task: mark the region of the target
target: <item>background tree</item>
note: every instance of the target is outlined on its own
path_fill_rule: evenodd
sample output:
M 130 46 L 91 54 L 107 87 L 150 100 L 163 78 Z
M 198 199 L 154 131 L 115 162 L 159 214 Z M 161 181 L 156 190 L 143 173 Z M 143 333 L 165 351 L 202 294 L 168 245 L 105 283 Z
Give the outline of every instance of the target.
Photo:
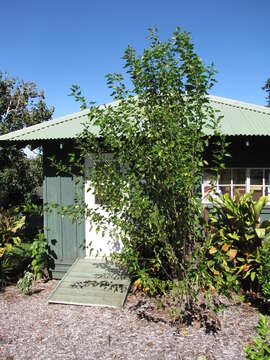
M 0 73 L 0 135 L 13 131 L 51 119 L 53 108 L 48 108 L 45 102 L 44 92 L 38 90 L 36 86 L 33 82 L 28 82 L 9 77 L 8 74 Z M 28 159 L 22 149 L 15 148 L 16 146 L 0 149 L 0 206 L 5 208 L 11 205 L 18 205 L 30 199 L 34 194 L 38 185 L 41 185 L 41 164 L 40 159 Z M 33 168 L 35 175 L 33 177 Z
M 112 95 L 116 103 L 108 106 L 90 108 L 89 123 L 98 126 L 100 130 L 98 139 L 86 129 L 79 139 L 78 145 L 82 160 L 86 157 L 90 158 L 90 165 L 87 179 L 90 191 L 94 188 L 100 204 L 99 209 L 86 208 L 86 204 L 64 209 L 76 216 L 79 211 L 91 221 L 97 223 L 100 229 L 109 229 L 108 225 L 113 225 L 112 237 L 121 239 L 124 245 L 120 258 L 128 267 L 131 274 L 140 278 L 144 286 L 154 291 L 158 289 L 163 290 L 177 279 L 183 279 L 190 254 L 200 234 L 199 227 L 199 216 L 201 209 L 200 183 L 204 164 L 203 153 L 209 141 L 204 130 L 209 127 L 215 132 L 218 119 L 209 102 L 208 92 L 215 82 L 213 66 L 205 66 L 195 51 L 189 34 L 177 28 L 172 37 L 167 41 L 160 40 L 156 30 L 150 30 L 150 44 L 140 56 L 130 45 L 126 50 L 123 57 L 127 78 L 120 74 L 111 74 L 107 76 L 108 86 L 113 90 Z M 85 106 L 85 102 L 78 87 L 73 85 L 72 90 L 74 97 Z M 71 160 L 79 163 L 73 153 Z M 109 158 L 105 153 L 113 153 Z M 106 210 L 106 217 L 101 210 Z
M 266 96 L 267 102 L 267 106 L 270 107 L 270 77 L 266 82 L 264 86 L 261 88 L 267 92 L 267 98 Z

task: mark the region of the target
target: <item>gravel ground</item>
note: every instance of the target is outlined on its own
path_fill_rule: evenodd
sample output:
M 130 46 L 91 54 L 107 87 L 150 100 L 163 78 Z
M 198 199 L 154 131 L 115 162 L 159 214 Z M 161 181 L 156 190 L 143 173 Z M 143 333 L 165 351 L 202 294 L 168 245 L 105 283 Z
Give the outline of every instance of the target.
M 207 360 L 216 359 L 223 359 L 238 360 L 245 359 L 244 345 L 253 338 L 258 318 L 258 311 L 246 304 L 228 307 L 218 317 L 222 328 L 215 334 L 206 334 L 205 329 L 198 326 L 193 326 L 177 328 L 164 321 L 150 321 L 139 315 L 143 309 L 136 305 L 139 300 L 135 296 L 129 295 L 124 309 L 115 309 L 100 307 L 90 307 L 46 304 L 48 296 L 58 282 L 53 280 L 46 283 L 35 283 L 32 296 L 26 296 L 20 293 L 16 286 L 10 286 L 0 293 L 0 360 L 25 359 L 59 359 L 63 360 L 84 359 L 177 359 L 185 360 L 196 359 L 203 354 Z

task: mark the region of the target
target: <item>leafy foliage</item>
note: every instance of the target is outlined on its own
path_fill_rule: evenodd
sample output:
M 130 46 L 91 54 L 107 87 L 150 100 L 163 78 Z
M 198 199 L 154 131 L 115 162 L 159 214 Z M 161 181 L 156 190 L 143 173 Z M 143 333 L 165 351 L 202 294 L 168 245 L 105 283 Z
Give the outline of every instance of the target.
M 258 337 L 254 337 L 253 342 L 251 345 L 247 345 L 245 349 L 246 353 L 246 359 L 249 360 L 266 360 L 270 358 L 270 343 L 269 330 L 270 332 L 269 322 L 268 318 L 260 314 L 260 315 L 257 328 Z
M 53 108 L 50 109 L 46 106 L 43 92 L 38 91 L 36 85 L 32 82 L 27 82 L 18 80 L 0 72 L 0 134 L 2 135 L 14 130 L 18 130 L 27 126 L 33 125 L 50 119 L 53 112 Z M 23 151 L 18 149 L 14 146 L 0 149 L 0 203 L 2 207 L 16 206 L 31 199 L 36 190 L 37 186 L 41 184 L 40 182 L 42 170 L 40 160 L 27 159 Z
M 12 266 L 13 261 L 16 256 L 16 252 L 14 252 L 14 247 L 18 248 L 21 244 L 20 232 L 25 223 L 25 217 L 21 217 L 17 208 L 11 208 L 7 210 L 1 209 L 0 212 L 0 285 L 2 285 L 11 275 L 14 270 Z
M 0 278 L 0 288 L 10 283 L 17 281 L 20 276 L 24 273 L 25 269 L 27 269 L 31 263 L 31 257 L 30 244 L 26 243 L 22 243 L 19 245 L 14 245 L 10 251 L 5 252 L 5 256 L 1 259 Z
M 1 207 L 0 216 L 0 232 L 1 236 L 0 245 L 1 280 L 4 282 L 16 279 L 29 263 L 29 250 L 25 251 L 26 246 L 21 241 L 31 241 L 38 230 L 33 220 L 33 207 L 38 207 L 39 201 L 37 194 L 36 196 L 37 189 L 42 183 L 42 166 L 40 153 L 36 158 L 28 158 L 23 151 L 14 146 L 0 148 L 0 203 Z M 27 82 L 10 77 L 6 74 L 0 73 L 0 135 L 51 119 L 53 108 L 49 109 L 46 104 L 43 92 L 38 91 L 36 85 L 32 82 Z M 21 231 L 18 237 L 16 231 Z M 20 229 L 15 227 L 20 225 Z
M 0 260 L 4 256 L 5 252 L 11 250 L 13 245 L 17 245 L 21 243 L 21 240 L 17 233 L 25 224 L 25 217 L 18 218 L 18 209 L 13 209 L 11 208 L 7 210 L 1 209 L 0 210 Z
M 31 82 L 27 82 L 9 77 L 7 73 L 3 75 L 1 72 L 0 77 L 0 103 L 1 125 L 1 133 L 7 133 L 13 131 L 51 119 L 53 109 L 48 109 L 44 101 L 44 93 L 37 90 L 35 83 Z
M 32 166 L 37 161 L 34 159 L 27 159 L 24 152 L 13 147 L 0 150 L 0 166 L 1 170 L 0 175 L 0 203 L 2 207 L 7 208 L 20 205 L 24 202 L 32 200 L 35 191 L 38 185 L 40 185 L 41 171 L 41 166 L 37 178 L 34 173 L 32 178 Z
M 261 265 L 258 271 L 258 280 L 262 294 L 269 300 L 270 300 L 270 260 L 269 262 L 270 256 L 270 251 L 269 242 L 265 243 L 263 243 L 261 248 L 260 251 Z
M 85 204 L 76 203 L 75 207 L 66 207 L 63 211 L 77 217 L 87 217 L 88 221 L 98 224 L 98 229 L 107 230 L 113 225 L 111 236 L 116 240 L 120 238 L 124 246 L 119 258 L 128 268 L 131 274 L 141 279 L 143 287 L 153 292 L 157 289 L 162 292 L 176 279 L 184 278 L 186 265 L 189 261 L 191 252 L 200 233 L 198 225 L 201 203 L 198 186 L 201 180 L 202 169 L 204 165 L 203 154 L 209 141 L 203 131 L 207 126 L 217 135 L 216 127 L 219 118 L 212 108 L 209 102 L 208 92 L 215 82 L 213 65 L 206 67 L 195 51 L 189 34 L 178 28 L 167 42 L 160 40 L 155 29 L 150 30 L 150 46 L 139 56 L 130 45 L 124 52 L 124 67 L 129 78 L 127 81 L 122 74 L 107 74 L 107 82 L 116 103 L 102 107 L 90 107 L 89 124 L 99 127 L 99 137 L 94 137 L 86 127 L 78 142 L 78 152 L 81 158 L 76 157 L 75 153 L 71 155 L 70 167 L 84 163 L 85 158 L 91 159 L 86 180 L 90 191 L 94 191 L 101 206 L 95 209 L 87 208 Z M 81 102 L 83 108 L 87 105 L 78 86 L 73 86 L 71 90 L 76 100 Z
M 26 272 L 23 278 L 18 281 L 17 285 L 22 292 L 26 295 L 30 295 L 30 291 L 32 284 L 33 279 L 34 277 L 32 273 L 30 272 Z
M 31 244 L 37 236 L 38 232 L 43 230 L 43 204 L 42 199 L 41 199 L 37 197 L 33 202 L 26 203 L 22 206 L 21 210 L 21 214 L 26 217 L 25 218 L 25 226 L 23 227 L 21 236 L 22 238 L 22 242 L 26 242 Z
M 267 106 L 270 107 L 270 77 L 265 83 L 265 85 L 261 88 L 267 92 L 267 96 L 266 98 L 267 102 Z
M 261 251 L 263 243 L 265 247 L 269 238 L 270 226 L 270 220 L 266 221 L 260 224 L 260 214 L 267 201 L 267 197 L 261 197 L 255 204 L 252 199 L 252 193 L 248 193 L 241 197 L 237 196 L 231 198 L 226 194 L 223 196 L 216 196 L 211 198 L 212 202 L 212 206 L 209 210 L 208 215 L 208 221 L 205 229 L 208 240 L 206 254 L 208 271 L 213 275 L 213 285 L 218 289 L 230 289 L 239 290 L 239 287 L 256 290 L 258 283 L 258 275 L 262 266 Z
M 32 265 L 33 271 L 36 277 L 38 278 L 42 278 L 44 273 L 44 270 L 49 268 L 49 260 L 47 252 L 48 243 L 44 236 L 43 232 L 39 232 L 32 244 L 31 246 L 32 256 Z
M 1 208 L 0 215 L 0 281 L 1 285 L 17 280 L 20 275 L 28 268 L 32 268 L 34 275 L 38 278 L 48 275 L 47 269 L 52 265 L 52 260 L 50 256 L 47 252 L 48 248 L 47 241 L 41 231 L 36 234 L 33 241 L 32 238 L 34 229 L 30 230 L 30 221 L 26 218 L 33 216 L 39 216 L 40 208 L 38 205 L 32 204 L 26 204 L 21 211 L 18 207 L 6 210 Z M 36 232 L 36 224 L 34 227 Z

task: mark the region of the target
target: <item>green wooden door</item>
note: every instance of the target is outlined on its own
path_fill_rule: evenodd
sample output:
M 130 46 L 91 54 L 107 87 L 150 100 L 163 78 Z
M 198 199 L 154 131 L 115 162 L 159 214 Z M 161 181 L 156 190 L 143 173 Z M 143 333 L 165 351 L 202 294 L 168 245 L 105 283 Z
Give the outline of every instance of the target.
M 48 240 L 49 246 L 49 251 L 54 261 L 54 268 L 52 271 L 54 278 L 61 278 L 72 264 L 77 257 L 85 257 L 85 247 L 84 224 L 72 223 L 71 219 L 67 216 L 63 216 L 59 214 L 59 209 L 55 208 L 50 211 L 45 212 L 44 219 L 45 234 Z M 67 145 L 60 150 L 58 144 L 53 144 L 53 146 L 44 146 L 44 169 L 43 190 L 44 204 L 59 204 L 60 206 L 73 204 L 74 200 L 75 194 L 82 194 L 81 184 L 77 183 L 76 178 L 69 175 L 57 175 L 56 170 L 51 167 L 48 159 L 52 154 L 64 160 L 70 147 Z

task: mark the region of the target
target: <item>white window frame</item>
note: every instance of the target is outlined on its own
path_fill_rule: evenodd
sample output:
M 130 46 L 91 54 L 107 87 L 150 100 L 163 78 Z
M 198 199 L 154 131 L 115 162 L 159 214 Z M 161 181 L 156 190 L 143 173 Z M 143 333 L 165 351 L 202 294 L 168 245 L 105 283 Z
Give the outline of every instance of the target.
M 265 196 L 266 192 L 266 187 L 270 188 L 270 184 L 266 185 L 265 173 L 268 169 L 270 173 L 270 167 L 248 167 L 250 168 L 242 167 L 229 167 L 231 168 L 227 168 L 227 170 L 231 170 L 230 180 L 230 184 L 219 184 L 219 179 L 215 179 L 215 187 L 218 193 L 220 193 L 220 187 L 223 186 L 230 186 L 230 196 L 233 197 L 233 192 L 234 186 L 239 186 L 244 185 L 244 184 L 234 184 L 233 181 L 232 170 L 235 169 L 245 169 L 246 173 L 245 182 L 245 186 L 246 191 L 244 192 L 249 193 L 251 190 L 253 185 L 251 185 L 250 176 L 250 171 L 253 170 L 263 170 L 262 185 L 262 195 Z M 203 203 L 208 203 L 210 202 L 206 197 L 204 189 L 205 185 L 204 183 L 204 179 L 202 179 L 201 190 Z M 268 191 L 268 204 L 270 204 L 270 191 Z

